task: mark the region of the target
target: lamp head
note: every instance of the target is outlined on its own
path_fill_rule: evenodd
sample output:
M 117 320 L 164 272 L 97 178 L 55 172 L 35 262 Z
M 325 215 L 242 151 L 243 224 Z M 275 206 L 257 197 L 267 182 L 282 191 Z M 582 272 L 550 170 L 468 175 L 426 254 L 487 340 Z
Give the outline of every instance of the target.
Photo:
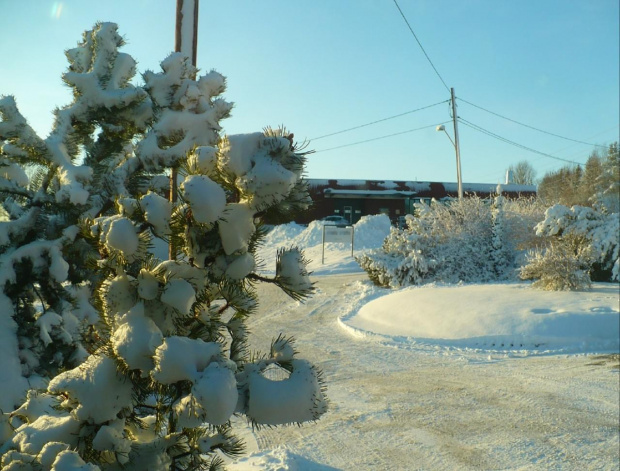
M 436 131 L 445 131 L 445 126 L 443 125 L 439 125 L 436 127 Z

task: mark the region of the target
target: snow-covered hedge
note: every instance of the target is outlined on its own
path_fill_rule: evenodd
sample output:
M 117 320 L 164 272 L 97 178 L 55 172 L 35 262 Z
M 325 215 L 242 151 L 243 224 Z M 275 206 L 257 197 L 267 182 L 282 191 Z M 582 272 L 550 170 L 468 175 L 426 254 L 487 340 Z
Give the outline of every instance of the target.
M 245 321 L 257 308 L 256 282 L 273 283 L 298 300 L 313 292 L 302 252 L 294 247 L 279 251 L 275 277 L 257 276 L 255 252 L 263 236 L 260 216 L 269 212 L 285 219 L 310 203 L 303 175 L 305 156 L 284 129 L 221 137 L 219 121 L 229 115 L 232 105 L 222 98 L 226 79 L 215 71 L 199 76 L 187 57 L 175 52 L 161 63 L 161 72 L 145 72 L 143 86 L 132 84 L 136 62 L 118 49 L 124 44 L 114 23 L 101 23 L 85 33 L 82 42 L 66 53 L 70 66 L 62 78 L 74 90 L 74 102 L 57 110 L 53 131 L 42 140 L 25 121 L 12 97 L 0 98 L 0 286 L 0 450 L 2 470 L 107 470 L 219 469 L 223 463 L 218 453 L 238 454 L 243 447 L 231 432 L 230 417 L 242 413 L 255 426 L 313 421 L 327 410 L 320 371 L 297 356 L 290 339 L 278 335 L 267 354 L 249 357 Z M 173 168 L 179 173 L 178 201 L 170 201 L 163 181 Z M 157 260 L 151 253 L 153 243 L 171 242 L 173 260 Z M 273 382 L 265 370 L 279 367 L 286 379 Z M 25 167 L 37 169 L 31 181 L 26 177 Z
M 617 213 L 611 214 L 592 208 L 576 206 L 569 208 L 557 205 L 545 210 L 538 200 L 507 200 L 498 195 L 491 201 L 474 197 L 447 203 L 433 202 L 429 205 L 417 204 L 415 216 L 408 215 L 406 229 L 393 228 L 380 249 L 371 250 L 356 258 L 360 265 L 377 285 L 395 287 L 432 282 L 483 282 L 517 278 L 538 280 L 535 286 L 557 290 L 588 288 L 590 281 L 617 281 L 620 268 L 619 253 L 620 218 Z
M 509 203 L 500 195 L 491 202 L 474 197 L 448 203 L 433 202 L 429 205 L 423 204 L 416 205 L 415 216 L 407 215 L 407 228 L 401 229 L 393 228 L 380 249 L 368 251 L 356 259 L 374 282 L 380 285 L 394 287 L 433 281 L 455 283 L 460 281 L 481 282 L 514 277 L 514 262 L 517 246 L 523 242 L 510 238 L 507 228 L 518 226 L 518 221 L 529 226 L 533 224 L 530 219 L 521 217 L 520 213 L 513 210 L 507 210 Z

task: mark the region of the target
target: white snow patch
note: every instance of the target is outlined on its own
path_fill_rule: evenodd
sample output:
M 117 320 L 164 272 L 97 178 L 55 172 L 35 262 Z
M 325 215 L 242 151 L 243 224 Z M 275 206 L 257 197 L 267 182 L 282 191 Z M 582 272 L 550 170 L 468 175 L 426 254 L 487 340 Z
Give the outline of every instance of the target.
M 192 210 L 192 215 L 196 221 L 203 224 L 207 224 L 215 222 L 222 214 L 226 206 L 226 196 L 222 187 L 206 176 L 202 175 L 191 175 L 186 178 L 181 187 L 184 197 Z
M 190 283 L 182 279 L 172 279 L 167 283 L 161 296 L 161 301 L 177 310 L 185 315 L 189 314 L 191 307 L 196 300 L 196 294 L 194 289 Z
M 586 352 L 617 351 L 620 346 L 620 324 L 618 287 L 613 284 L 597 283 L 589 292 L 554 292 L 534 290 L 529 283 L 506 283 L 502 284 L 481 284 L 454 286 L 433 286 L 411 287 L 395 291 L 383 290 L 386 294 L 376 299 L 372 299 L 360 308 L 341 318 L 342 323 L 359 331 L 387 336 L 398 341 L 434 343 L 476 349 L 508 349 L 534 352 L 539 351 Z

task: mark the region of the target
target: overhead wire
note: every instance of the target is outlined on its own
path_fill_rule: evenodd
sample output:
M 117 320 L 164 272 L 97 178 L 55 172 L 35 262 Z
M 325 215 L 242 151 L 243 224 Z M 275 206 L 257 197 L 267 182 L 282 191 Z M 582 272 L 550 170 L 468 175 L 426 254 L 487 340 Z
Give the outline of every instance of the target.
M 506 120 L 520 125 L 539 132 L 573 142 L 597 147 L 605 147 L 607 146 L 596 144 L 590 143 L 570 138 L 563 136 L 547 131 L 538 128 L 515 120 L 502 115 L 482 107 L 474 104 L 468 101 L 461 98 L 457 98 L 458 100 L 463 102 L 469 105 L 496 116 Z
M 449 100 L 445 100 L 434 104 L 429 105 L 402 113 L 370 122 L 365 124 L 345 129 L 340 131 L 334 132 L 314 138 L 309 140 L 314 141 L 325 138 L 351 131 L 386 121 L 400 117 L 436 106 L 451 101 Z
M 492 132 L 466 120 L 462 118 L 458 117 L 458 121 L 471 128 L 477 131 L 504 142 L 509 144 L 536 154 L 541 155 L 545 157 L 569 163 L 576 165 L 582 165 L 581 163 L 574 161 L 562 158 L 543 152 L 537 150 L 523 145 L 510 140 L 497 134 Z
M 398 4 L 397 0 L 393 0 L 397 8 L 408 27 L 410 31 L 426 58 L 446 89 L 450 92 L 450 89 L 442 77 L 439 73 L 435 66 L 426 52 L 418 38 L 409 22 Z
M 435 127 L 439 125 L 446 124 L 453 121 L 451 120 L 438 123 L 421 127 L 387 135 L 378 137 L 356 142 L 319 150 L 314 151 L 314 154 L 352 146 L 374 141 L 388 138 L 425 129 Z
M 553 169 L 556 164 L 551 163 L 548 159 L 547 164 L 540 164 L 538 169 L 543 170 L 543 176 L 551 171 L 558 171 Z M 613 126 L 605 129 L 593 135 L 587 136 L 586 139 L 591 139 L 605 133 L 618 128 L 620 125 L 617 124 Z M 571 148 L 577 146 L 579 143 L 575 144 L 570 144 L 566 147 L 563 147 L 552 152 L 551 151 L 551 156 Z M 576 156 L 583 156 L 584 151 L 579 151 L 568 156 L 569 159 Z M 542 157 L 538 157 L 536 161 L 540 161 Z M 490 178 L 491 174 L 488 175 Z

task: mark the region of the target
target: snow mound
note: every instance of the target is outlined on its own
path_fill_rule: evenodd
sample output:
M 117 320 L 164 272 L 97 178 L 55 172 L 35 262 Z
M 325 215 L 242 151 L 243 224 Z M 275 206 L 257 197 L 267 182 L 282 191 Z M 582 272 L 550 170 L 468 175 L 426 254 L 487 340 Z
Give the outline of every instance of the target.
M 391 224 L 388 215 L 377 215 L 375 216 L 364 216 L 354 225 L 355 229 L 355 247 L 358 249 L 372 249 L 381 247 L 382 243 L 389 233 L 391 228 Z
M 262 273 L 267 274 L 274 274 L 276 252 L 277 248 L 287 248 L 295 246 L 303 250 L 305 255 L 311 262 L 309 268 L 314 275 L 323 275 L 361 272 L 361 269 L 351 254 L 351 244 L 326 242 L 323 253 L 323 228 L 326 222 L 320 221 L 313 221 L 307 227 L 294 223 L 275 226 L 267 235 L 258 253 L 259 258 L 264 262 Z M 389 233 L 391 225 L 388 216 L 384 215 L 363 216 L 354 226 L 354 255 L 370 249 L 379 248 Z
M 301 248 L 308 248 L 322 244 L 323 228 L 326 223 L 320 220 L 311 222 L 307 227 L 296 223 L 292 223 L 276 226 L 267 234 L 264 245 L 269 246 L 295 245 Z M 380 247 L 384 239 L 389 233 L 391 225 L 389 218 L 385 215 L 372 215 L 370 216 L 363 216 L 357 223 L 352 226 L 355 228 L 355 240 L 354 244 L 356 249 L 367 249 Z M 333 244 L 343 246 L 346 244 Z
M 335 471 L 338 469 L 329 466 L 320 464 L 296 454 L 282 447 L 279 447 L 272 450 L 260 451 L 239 460 L 232 464 L 226 466 L 232 471 L 254 471 L 259 469 L 263 471 Z
M 591 291 L 577 292 L 553 292 L 536 290 L 523 283 L 500 284 L 441 286 L 430 285 L 402 289 L 374 299 L 339 319 L 341 325 L 359 336 L 382 336 L 398 342 L 423 343 L 472 349 L 495 350 L 519 350 L 525 353 L 558 352 L 584 353 L 589 352 L 617 352 L 620 347 L 620 322 L 618 285 L 598 282 Z

